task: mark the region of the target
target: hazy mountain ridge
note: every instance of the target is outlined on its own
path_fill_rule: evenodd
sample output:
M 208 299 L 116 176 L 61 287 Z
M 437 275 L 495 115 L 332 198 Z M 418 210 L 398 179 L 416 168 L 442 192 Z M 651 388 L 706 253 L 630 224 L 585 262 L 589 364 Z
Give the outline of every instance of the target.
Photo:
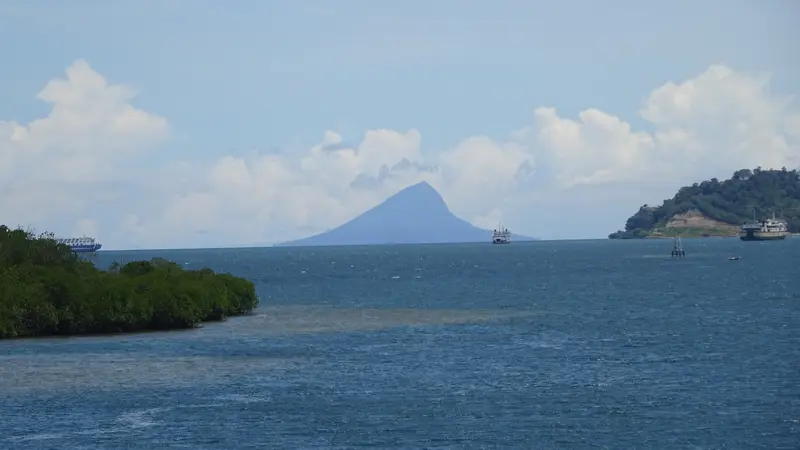
M 490 243 L 492 231 L 479 228 L 456 216 L 450 211 L 440 194 L 428 182 L 420 182 L 398 192 L 381 203 L 342 225 L 329 231 L 305 238 L 277 244 L 279 246 L 373 245 L 386 244 L 436 243 L 480 242 Z M 533 238 L 512 234 L 512 240 L 536 240 Z

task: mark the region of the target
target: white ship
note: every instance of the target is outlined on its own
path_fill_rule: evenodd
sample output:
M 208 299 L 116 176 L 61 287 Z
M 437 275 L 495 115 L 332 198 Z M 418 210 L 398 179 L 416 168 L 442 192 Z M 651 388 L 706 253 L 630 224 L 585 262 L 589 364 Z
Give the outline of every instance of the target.
M 776 219 L 774 213 L 772 218 L 759 221 L 754 218 L 753 222 L 745 223 L 741 226 L 739 236 L 742 241 L 754 241 L 777 240 L 782 240 L 790 235 L 786 222 Z
M 69 246 L 73 252 L 80 253 L 86 253 L 98 251 L 102 246 L 102 244 L 98 243 L 94 237 L 81 237 L 79 238 L 55 238 L 55 243 L 62 244 Z
M 492 244 L 509 244 L 511 241 L 511 234 L 508 229 L 503 227 L 502 225 L 498 225 L 497 229 L 493 230 L 492 239 Z

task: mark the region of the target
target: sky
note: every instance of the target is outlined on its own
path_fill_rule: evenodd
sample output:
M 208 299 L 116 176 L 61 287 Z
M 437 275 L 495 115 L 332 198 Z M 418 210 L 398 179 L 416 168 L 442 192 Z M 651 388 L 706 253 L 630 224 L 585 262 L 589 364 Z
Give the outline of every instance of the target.
M 744 0 L 647 2 L 460 0 L 381 2 L 362 0 L 243 0 L 227 3 L 205 0 L 69 1 L 3 0 L 0 11 L 0 223 L 70 236 L 93 235 L 108 249 L 218 247 L 273 244 L 334 228 L 411 184 L 425 180 L 436 188 L 456 215 L 487 229 L 501 222 L 516 233 L 547 239 L 601 238 L 618 229 L 643 204 L 658 204 L 683 185 L 715 177 L 724 180 L 739 168 L 800 168 L 800 55 L 800 2 Z

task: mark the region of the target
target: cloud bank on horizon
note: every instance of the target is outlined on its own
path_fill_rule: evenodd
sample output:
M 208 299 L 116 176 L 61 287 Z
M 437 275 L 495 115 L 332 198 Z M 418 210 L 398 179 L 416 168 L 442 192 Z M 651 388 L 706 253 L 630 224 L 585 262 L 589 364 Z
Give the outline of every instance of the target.
M 490 228 L 501 220 L 518 233 L 545 238 L 601 237 L 622 225 L 627 215 L 608 214 L 610 204 L 636 205 L 663 199 L 684 183 L 715 177 L 727 177 L 739 167 L 800 167 L 800 115 L 791 98 L 769 94 L 769 74 L 741 72 L 717 63 L 691 78 L 662 84 L 647 94 L 639 114 L 648 126 L 636 130 L 625 118 L 589 107 L 574 117 L 563 117 L 553 105 L 536 106 L 531 117 L 522 117 L 502 141 L 480 135 L 466 136 L 454 147 L 423 152 L 421 133 L 415 129 L 367 129 L 357 143 L 351 144 L 335 130 L 320 130 L 319 143 L 304 151 L 235 153 L 212 160 L 190 158 L 155 169 L 144 162 L 166 151 L 178 136 L 167 117 L 132 106 L 136 89 L 109 80 L 80 58 L 67 67 L 66 76 L 51 79 L 36 96 L 51 107 L 48 115 L 25 123 L 0 120 L 0 223 L 28 225 L 61 233 L 97 235 L 112 248 L 183 247 L 264 244 L 300 238 L 338 226 L 410 184 L 426 180 L 440 192 L 454 213 L 480 227 Z M 583 236 L 564 236 L 558 233 L 566 222 L 585 224 Z

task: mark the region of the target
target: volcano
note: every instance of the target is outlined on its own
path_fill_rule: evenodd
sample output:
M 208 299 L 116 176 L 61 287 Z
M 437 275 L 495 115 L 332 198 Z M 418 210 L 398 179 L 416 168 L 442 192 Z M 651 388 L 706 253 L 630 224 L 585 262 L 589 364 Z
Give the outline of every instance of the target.
M 445 243 L 491 242 L 491 230 L 481 229 L 454 215 L 450 210 L 439 193 L 428 182 L 420 182 L 403 189 L 376 206 L 336 228 L 310 237 L 278 244 L 278 246 L 315 246 Z M 512 240 L 521 241 L 536 240 L 527 236 L 512 235 Z

